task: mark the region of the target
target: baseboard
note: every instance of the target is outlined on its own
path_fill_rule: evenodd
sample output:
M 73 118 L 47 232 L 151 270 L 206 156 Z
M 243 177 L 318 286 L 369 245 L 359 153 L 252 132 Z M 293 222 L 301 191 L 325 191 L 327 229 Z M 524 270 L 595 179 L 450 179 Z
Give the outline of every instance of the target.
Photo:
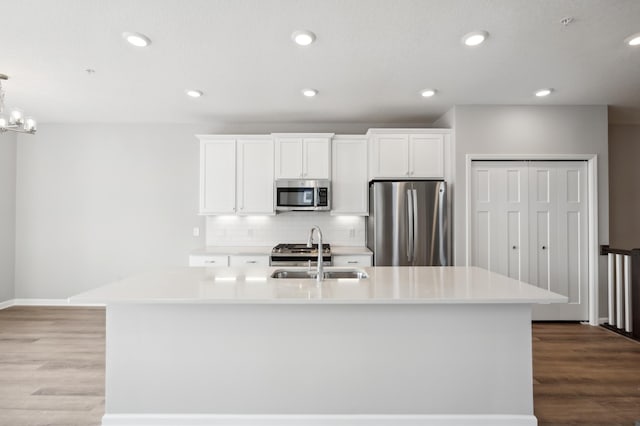
M 102 426 L 271 426 L 537 426 L 537 418 L 532 415 L 225 415 L 203 414 L 199 415 L 161 414 L 105 414 L 102 420 Z
M 103 304 L 99 304 L 79 303 L 71 302 L 67 299 L 51 299 L 29 298 L 18 298 L 7 301 L 0 303 L 0 309 L 6 308 L 12 306 L 75 306 L 79 307 L 96 306 L 106 306 Z

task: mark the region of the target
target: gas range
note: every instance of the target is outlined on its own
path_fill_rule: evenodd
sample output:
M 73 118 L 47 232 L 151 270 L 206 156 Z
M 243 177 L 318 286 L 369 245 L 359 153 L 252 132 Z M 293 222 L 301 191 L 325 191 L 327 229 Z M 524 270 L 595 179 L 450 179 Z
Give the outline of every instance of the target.
M 279 244 L 272 249 L 270 262 L 272 266 L 317 266 L 318 250 L 318 244 L 313 244 L 311 248 L 304 244 Z M 330 244 L 323 244 L 322 251 L 323 264 L 329 267 L 332 263 L 331 251 Z

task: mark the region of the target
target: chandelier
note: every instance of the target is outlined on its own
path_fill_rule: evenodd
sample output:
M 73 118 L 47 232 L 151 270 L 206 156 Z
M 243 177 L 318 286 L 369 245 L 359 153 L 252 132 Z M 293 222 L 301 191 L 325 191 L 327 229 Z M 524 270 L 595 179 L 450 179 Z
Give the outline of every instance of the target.
M 2 87 L 2 82 L 8 80 L 8 76 L 4 74 L 0 74 L 0 134 L 9 131 L 21 133 L 35 134 L 37 129 L 36 121 L 31 117 L 25 117 L 23 111 L 15 108 L 11 110 L 8 117 L 5 115 L 4 108 L 4 101 L 5 93 Z

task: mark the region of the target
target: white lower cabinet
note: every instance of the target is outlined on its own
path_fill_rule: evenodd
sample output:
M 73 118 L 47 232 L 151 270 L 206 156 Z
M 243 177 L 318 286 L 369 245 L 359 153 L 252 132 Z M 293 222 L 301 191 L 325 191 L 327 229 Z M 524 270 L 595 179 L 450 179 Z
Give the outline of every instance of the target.
M 349 266 L 353 267 L 356 266 L 361 267 L 365 267 L 372 266 L 372 255 L 334 255 L 332 256 L 333 266 Z
M 229 256 L 225 255 L 189 255 L 189 266 L 194 267 L 225 267 L 229 266 Z
M 270 256 L 266 255 L 230 255 L 230 267 L 251 266 L 269 266 L 269 262 Z

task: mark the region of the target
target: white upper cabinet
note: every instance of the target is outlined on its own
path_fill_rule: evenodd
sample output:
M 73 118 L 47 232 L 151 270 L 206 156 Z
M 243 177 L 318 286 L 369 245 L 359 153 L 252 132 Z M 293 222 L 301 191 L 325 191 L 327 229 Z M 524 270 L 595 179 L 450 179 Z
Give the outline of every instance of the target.
M 242 214 L 274 214 L 274 193 L 274 178 L 273 165 L 274 149 L 272 140 L 256 139 L 237 139 L 237 213 Z
M 330 179 L 330 166 L 331 138 L 303 138 L 303 177 L 306 179 Z
M 273 168 L 273 142 L 270 136 L 228 136 L 203 135 L 199 136 L 201 146 L 200 183 L 200 214 L 205 215 L 240 214 L 274 214 L 273 197 L 273 183 L 274 179 Z
M 332 143 L 332 207 L 331 214 L 363 215 L 368 215 L 368 170 L 367 166 L 368 140 L 367 136 L 334 136 Z
M 303 147 L 302 138 L 277 138 L 275 144 L 275 178 L 303 178 Z
M 201 140 L 200 151 L 200 214 L 206 215 L 217 214 L 234 214 L 236 206 L 236 189 L 235 185 L 236 165 L 236 139 Z
M 333 134 L 274 134 L 275 142 L 275 179 L 330 179 L 330 169 L 331 141 Z
M 413 177 L 443 178 L 444 174 L 444 142 L 442 134 L 419 134 L 419 135 L 409 135 L 409 175 Z
M 373 177 L 409 177 L 409 154 L 408 135 L 376 135 L 373 139 L 373 154 L 374 154 L 372 171 Z
M 445 174 L 444 165 L 444 135 L 441 130 L 431 132 L 427 129 L 406 129 L 406 133 L 399 130 L 395 133 L 382 132 L 378 134 L 374 129 L 370 133 L 372 149 L 370 160 L 371 168 L 371 178 L 393 178 L 406 179 L 416 178 L 443 179 Z

